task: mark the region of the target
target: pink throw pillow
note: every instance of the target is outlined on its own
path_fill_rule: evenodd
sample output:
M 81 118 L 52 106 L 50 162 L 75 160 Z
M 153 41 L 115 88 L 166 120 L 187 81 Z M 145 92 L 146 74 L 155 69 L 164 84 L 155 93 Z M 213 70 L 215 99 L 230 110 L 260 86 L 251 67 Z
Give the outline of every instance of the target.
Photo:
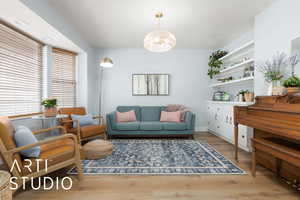
M 121 122 L 133 122 L 137 121 L 136 117 L 135 112 L 134 110 L 131 110 L 127 112 L 118 112 L 117 110 L 116 115 L 116 119 L 118 123 Z
M 161 115 L 160 120 L 162 122 L 178 122 L 178 124 L 181 120 L 180 121 L 181 115 L 180 111 L 172 112 L 161 111 Z

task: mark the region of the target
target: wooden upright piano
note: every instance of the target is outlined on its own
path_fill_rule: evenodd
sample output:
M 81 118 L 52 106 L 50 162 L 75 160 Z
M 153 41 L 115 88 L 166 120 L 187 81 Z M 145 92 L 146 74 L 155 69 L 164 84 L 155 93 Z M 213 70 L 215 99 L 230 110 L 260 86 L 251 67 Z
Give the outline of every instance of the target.
M 255 98 L 255 104 L 248 106 L 234 106 L 234 120 L 235 152 L 235 157 L 238 161 L 238 125 L 241 124 L 254 128 L 254 133 L 252 141 L 253 154 L 253 172 L 255 176 L 255 167 L 257 163 L 277 173 L 277 175 L 284 177 L 291 180 L 300 180 L 300 94 L 289 94 L 282 96 L 264 96 Z

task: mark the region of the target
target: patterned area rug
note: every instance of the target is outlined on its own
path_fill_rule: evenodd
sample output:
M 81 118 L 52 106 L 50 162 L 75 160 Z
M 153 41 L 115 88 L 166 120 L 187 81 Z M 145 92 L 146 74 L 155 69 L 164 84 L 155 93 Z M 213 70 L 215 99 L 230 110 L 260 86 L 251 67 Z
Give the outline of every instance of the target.
M 84 174 L 166 174 L 235 174 L 246 174 L 245 172 L 205 142 L 193 140 L 112 140 L 114 147 L 113 154 L 105 158 L 97 160 L 82 160 Z M 75 174 L 77 170 L 73 169 L 68 173 Z

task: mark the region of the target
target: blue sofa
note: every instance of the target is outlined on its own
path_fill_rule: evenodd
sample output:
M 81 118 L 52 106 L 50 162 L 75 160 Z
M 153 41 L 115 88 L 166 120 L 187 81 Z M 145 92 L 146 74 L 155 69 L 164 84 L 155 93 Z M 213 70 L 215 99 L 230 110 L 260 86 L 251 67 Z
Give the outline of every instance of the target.
M 172 136 L 181 137 L 183 136 L 188 137 L 192 137 L 195 129 L 195 115 L 191 112 L 187 112 L 185 116 L 185 120 L 179 123 L 171 122 L 160 122 L 160 113 L 167 107 L 161 106 L 118 106 L 117 111 L 122 112 L 126 112 L 132 110 L 134 110 L 137 118 L 137 122 L 128 122 L 116 123 L 116 111 L 110 113 L 106 115 L 107 131 L 108 135 L 110 138 L 114 136 L 123 137 L 121 136 L 128 137 L 132 136 L 137 137 L 147 137 L 166 136 L 170 137 Z

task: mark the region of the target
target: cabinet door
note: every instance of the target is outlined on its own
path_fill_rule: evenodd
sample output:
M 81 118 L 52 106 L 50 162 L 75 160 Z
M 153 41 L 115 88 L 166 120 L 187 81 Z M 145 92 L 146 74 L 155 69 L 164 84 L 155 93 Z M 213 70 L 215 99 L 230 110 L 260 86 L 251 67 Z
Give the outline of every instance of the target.
M 222 136 L 227 139 L 227 140 L 232 141 L 233 126 L 232 125 L 232 117 L 231 119 L 233 109 L 232 105 L 224 105 L 222 111 L 222 121 L 221 119 L 222 127 Z
M 247 136 L 248 132 L 247 134 L 248 130 L 247 132 L 248 128 L 246 126 L 240 125 L 239 126 L 239 146 L 241 146 L 245 148 L 248 148 L 248 138 Z
M 208 129 L 214 131 L 215 131 L 215 118 L 214 120 L 215 116 L 215 108 L 213 104 L 208 104 L 208 109 L 207 107 L 208 111 Z

